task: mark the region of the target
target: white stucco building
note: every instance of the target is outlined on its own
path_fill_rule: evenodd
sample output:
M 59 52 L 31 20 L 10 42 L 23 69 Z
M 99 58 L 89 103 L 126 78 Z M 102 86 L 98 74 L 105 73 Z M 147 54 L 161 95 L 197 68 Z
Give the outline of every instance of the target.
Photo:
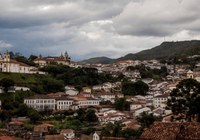
M 75 102 L 73 100 L 66 98 L 58 98 L 57 100 L 56 98 L 56 102 L 57 108 L 55 109 L 60 110 L 69 110 L 73 104 Z
M 29 107 L 31 107 L 39 111 L 50 110 L 55 110 L 56 108 L 56 100 L 53 98 L 46 95 L 37 95 L 24 99 L 24 104 L 25 104 Z
M 10 55 L 8 51 L 7 51 L 3 54 L 5 55 L 0 54 L 0 72 L 4 72 L 19 73 L 26 73 L 30 74 L 34 73 L 38 73 L 40 72 L 36 69 L 38 68 L 33 67 L 21 62 L 19 62 L 15 60 L 10 58 Z
M 168 101 L 169 95 L 168 94 L 164 94 L 162 95 L 158 95 L 153 98 L 153 104 L 154 108 L 160 107 L 165 108 L 167 104 L 167 99 Z

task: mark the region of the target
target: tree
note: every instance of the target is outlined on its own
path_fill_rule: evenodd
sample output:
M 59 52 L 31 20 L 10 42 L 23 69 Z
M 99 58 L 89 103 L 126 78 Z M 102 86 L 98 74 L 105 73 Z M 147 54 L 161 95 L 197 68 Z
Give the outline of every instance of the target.
M 144 112 L 141 114 L 142 115 L 137 118 L 138 122 L 140 122 L 140 123 L 144 129 L 145 128 L 150 127 L 151 123 L 152 125 L 154 121 L 162 120 L 161 119 L 161 118 L 154 116 L 152 115 L 154 114 L 148 114 Z
M 122 84 L 122 93 L 126 95 L 146 95 L 147 91 L 148 93 L 149 87 L 146 83 L 145 83 L 142 81 L 138 81 L 134 83 L 132 82 L 126 82 Z
M 176 89 L 173 90 L 170 95 L 172 99 L 168 100 L 168 106 L 171 107 L 172 111 L 175 115 L 182 114 L 184 114 L 186 120 L 190 121 L 195 118 L 199 121 L 200 121 L 200 109 L 199 111 L 200 105 L 200 83 L 193 79 L 184 79 L 177 85 Z
M 35 110 L 31 108 L 28 109 L 28 114 L 27 114 L 30 119 L 32 123 L 35 123 L 41 119 L 41 115 Z
M 9 112 L 6 110 L 0 110 L 0 119 L 2 122 L 10 120 L 11 116 Z
M 95 110 L 91 109 L 88 109 L 85 115 L 85 120 L 89 122 L 97 122 L 98 120 L 98 119 L 95 113 Z
M 117 123 L 114 124 L 110 122 L 107 124 L 106 125 L 103 129 L 102 132 L 102 136 L 106 136 L 119 137 L 122 135 L 122 127 L 123 127 L 122 123 L 117 122 Z
M 49 92 L 53 92 L 64 91 L 64 85 L 63 81 L 54 79 L 52 78 L 47 78 L 42 81 L 43 83 L 43 84 L 45 91 Z
M 0 87 L 1 85 L 4 89 L 5 93 L 7 93 L 9 88 L 13 86 L 14 86 L 15 83 L 12 79 L 8 78 L 4 78 L 0 80 Z
M 115 109 L 123 111 L 126 110 L 130 110 L 130 103 L 125 100 L 127 99 L 123 98 L 117 98 L 115 101 L 114 105 Z

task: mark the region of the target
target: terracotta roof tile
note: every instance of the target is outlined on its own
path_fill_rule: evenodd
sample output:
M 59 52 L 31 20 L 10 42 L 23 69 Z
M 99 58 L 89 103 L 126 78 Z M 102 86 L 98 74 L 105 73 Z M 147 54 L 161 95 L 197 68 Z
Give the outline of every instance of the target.
M 169 123 L 155 122 L 151 127 L 145 130 L 144 131 L 141 136 L 140 139 L 143 140 L 176 140 L 177 138 L 187 140 L 196 140 L 200 139 L 200 124 L 198 123 L 173 123 L 171 122 Z

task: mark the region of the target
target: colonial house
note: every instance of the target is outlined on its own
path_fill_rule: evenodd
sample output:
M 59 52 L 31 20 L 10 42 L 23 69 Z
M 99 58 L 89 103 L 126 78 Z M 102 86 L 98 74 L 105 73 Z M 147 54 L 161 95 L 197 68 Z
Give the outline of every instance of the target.
M 56 101 L 56 105 L 57 105 L 56 109 L 59 110 L 69 110 L 73 104 L 74 102 L 72 99 L 60 97 L 61 98 L 57 98 Z
M 54 125 L 48 124 L 38 124 L 40 125 L 35 125 L 33 129 L 32 138 L 33 140 L 37 139 L 35 140 L 42 139 L 44 140 L 46 134 L 47 135 L 54 127 Z
M 99 102 L 101 101 L 92 97 L 85 97 L 81 95 L 74 96 L 69 98 L 66 96 L 58 96 L 62 94 L 60 93 L 56 95 L 52 94 L 46 95 L 37 95 L 24 99 L 24 104 L 35 109 L 39 111 L 50 110 L 65 110 L 74 109 L 83 108 L 91 106 L 99 106 Z
M 92 140 L 100 140 L 101 138 L 101 131 L 95 131 L 95 132 L 92 137 L 93 137 Z
M 133 116 L 136 117 L 140 116 L 142 113 L 147 113 L 147 114 L 151 113 L 151 109 L 147 107 L 143 107 L 143 108 L 136 109 L 134 112 Z
M 98 116 L 98 120 L 103 124 L 109 123 L 109 122 L 114 124 L 116 122 L 124 120 L 128 118 L 129 118 L 129 116 L 123 113 L 119 112 L 114 112 L 116 113 L 110 113 L 104 116 Z
M 92 93 L 92 91 L 91 87 L 84 87 L 82 88 L 83 92 L 90 93 Z
M 72 140 L 76 137 L 75 136 L 74 130 L 70 129 L 64 129 L 66 130 L 61 130 L 60 134 L 64 136 L 64 140 Z
M 140 102 L 136 102 L 138 101 L 134 102 L 131 104 L 130 105 L 130 111 L 134 111 L 145 106 L 146 104 L 147 103 Z
M 167 94 L 161 94 L 163 95 L 158 95 L 153 98 L 153 105 L 155 108 L 160 107 L 165 108 L 167 103 L 167 101 L 169 97 L 169 95 Z
M 37 95 L 24 99 L 24 103 L 29 107 L 31 107 L 39 111 L 48 110 L 55 110 L 56 108 L 56 99 L 48 96 L 46 95 Z
M 19 62 L 10 58 L 10 55 L 8 51 L 7 51 L 3 54 L 5 55 L 0 54 L 0 72 L 4 72 L 19 73 L 25 73 L 30 74 L 35 73 L 39 73 L 39 71 L 34 67 L 33 67 L 21 62 Z
M 116 95 L 115 94 L 110 92 L 106 92 L 102 91 L 103 92 L 100 92 L 94 95 L 97 97 L 102 101 L 109 101 L 113 103 L 115 102 Z
M 91 106 L 99 106 L 100 100 L 96 99 L 92 97 L 85 97 L 82 95 L 78 95 L 73 97 L 72 98 L 77 106 L 77 108 L 85 108 Z
M 60 57 L 49 57 L 51 56 L 47 57 L 41 57 L 41 56 L 35 59 L 34 62 L 35 63 L 39 65 L 41 67 L 43 67 L 49 64 L 54 63 L 65 65 L 70 65 L 71 60 L 67 53 L 66 51 L 63 56 L 62 53 Z

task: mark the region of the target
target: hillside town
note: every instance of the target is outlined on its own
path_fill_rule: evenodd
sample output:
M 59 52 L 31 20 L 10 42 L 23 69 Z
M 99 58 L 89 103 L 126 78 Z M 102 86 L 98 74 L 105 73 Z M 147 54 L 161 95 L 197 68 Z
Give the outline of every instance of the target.
M 0 139 L 44 140 L 114 140 L 137 139 L 146 140 L 153 139 L 172 140 L 184 138 L 198 139 L 200 134 L 200 124 L 195 121 L 198 117 L 193 116 L 189 122 L 187 116 L 184 112 L 176 113 L 173 107 L 173 93 L 180 87 L 184 80 L 194 80 L 190 82 L 200 82 L 200 62 L 197 61 L 192 69 L 189 64 L 162 63 L 157 60 L 128 60 L 120 61 L 110 64 L 77 64 L 71 61 L 67 53 L 58 57 L 39 57 L 34 59 L 35 66 L 30 66 L 22 62 L 11 59 L 8 50 L 0 58 L 1 74 L 21 74 L 48 76 L 51 71 L 46 71 L 46 68 L 52 65 L 58 67 L 64 67 L 76 69 L 95 70 L 95 74 L 108 74 L 118 80 L 103 82 L 100 84 L 91 84 L 87 86 L 78 87 L 71 84 L 64 85 L 64 90 L 58 89 L 57 92 L 36 92 L 39 86 L 32 88 L 28 85 L 24 85 L 10 84 L 7 80 L 7 85 L 3 84 L 4 77 L 1 75 L 0 80 L 0 96 L 1 120 Z M 15 116 L 7 116 L 5 108 L 10 108 L 8 104 L 9 100 L 15 101 L 22 100 Z M 31 114 L 28 116 L 25 112 L 26 109 L 31 109 Z M 145 70 L 152 71 L 153 75 L 145 74 Z M 195 88 L 191 89 L 190 94 L 195 93 Z M 17 97 L 18 93 L 24 94 L 18 99 Z M 37 113 L 43 114 L 39 120 Z M 11 95 L 11 98 L 2 98 Z M 55 86 L 55 84 L 50 84 L 51 87 Z M 200 56 L 190 56 L 193 58 Z

